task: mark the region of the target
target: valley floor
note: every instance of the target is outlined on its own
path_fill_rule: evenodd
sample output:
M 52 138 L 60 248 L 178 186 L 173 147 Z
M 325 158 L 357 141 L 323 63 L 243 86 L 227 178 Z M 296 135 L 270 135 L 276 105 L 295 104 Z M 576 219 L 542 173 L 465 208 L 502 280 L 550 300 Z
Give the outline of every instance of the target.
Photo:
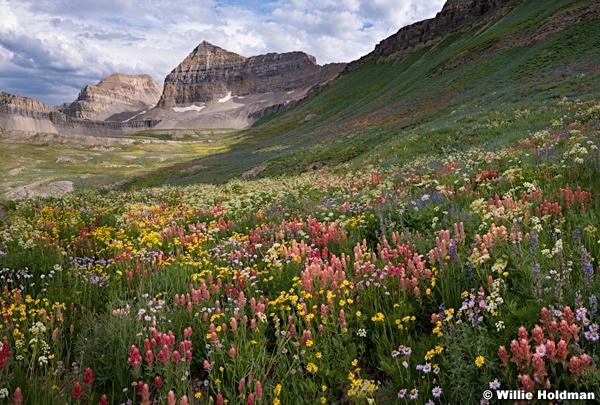
M 233 137 L 234 131 L 218 129 L 210 130 L 192 130 L 172 129 L 167 131 L 155 130 L 144 131 L 119 137 L 52 134 L 32 132 L 8 131 L 0 134 L 0 196 L 9 199 L 20 199 L 30 197 L 59 197 L 76 189 L 115 186 L 134 175 L 140 175 L 157 169 L 192 160 L 205 155 L 226 151 L 235 140 Z M 193 173 L 192 169 L 188 169 L 187 174 Z

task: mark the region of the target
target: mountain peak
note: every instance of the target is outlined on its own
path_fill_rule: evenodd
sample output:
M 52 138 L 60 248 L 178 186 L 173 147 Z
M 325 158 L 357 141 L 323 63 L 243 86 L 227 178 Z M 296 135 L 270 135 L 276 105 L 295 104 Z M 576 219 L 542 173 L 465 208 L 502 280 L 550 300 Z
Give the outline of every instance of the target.
M 319 83 L 326 83 L 337 75 L 344 65 L 336 64 L 324 67 L 317 65 L 314 57 L 303 52 L 271 53 L 256 56 L 246 57 L 226 50 L 203 40 L 166 78 L 162 97 L 158 104 L 158 108 L 169 109 L 179 106 L 187 107 L 195 103 L 206 103 L 226 98 L 232 95 L 246 97 L 277 93 L 283 94 L 286 101 L 302 97 L 310 88 Z M 261 103 L 269 105 L 265 98 Z
M 206 40 L 203 40 L 197 47 L 197 49 L 201 47 L 217 47 Z
M 205 40 L 203 40 L 192 52 L 191 54 L 200 53 L 218 53 L 218 52 L 235 54 L 234 52 L 230 52 Z

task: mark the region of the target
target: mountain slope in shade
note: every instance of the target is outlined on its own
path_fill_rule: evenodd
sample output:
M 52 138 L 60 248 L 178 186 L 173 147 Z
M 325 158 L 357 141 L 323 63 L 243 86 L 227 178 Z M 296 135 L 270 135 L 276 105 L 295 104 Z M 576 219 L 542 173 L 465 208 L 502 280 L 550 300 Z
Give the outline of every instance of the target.
M 457 28 L 464 31 L 472 29 L 474 25 L 481 26 L 484 21 L 494 20 L 508 12 L 510 8 L 502 7 L 510 3 L 515 3 L 515 0 L 448 0 L 439 13 L 433 18 L 425 20 L 403 27 L 395 34 L 381 41 L 372 52 L 349 64 L 347 70 L 353 70 L 369 61 L 383 62 L 400 59 L 425 47 L 434 46 L 440 43 Z M 482 20 L 482 16 L 487 17 Z
M 119 73 L 115 73 L 103 79 L 96 85 L 88 85 L 82 89 L 77 99 L 62 111 L 70 117 L 103 121 L 116 121 L 120 122 L 130 119 L 141 112 L 146 111 L 154 107 L 162 94 L 162 87 L 148 75 L 131 75 Z

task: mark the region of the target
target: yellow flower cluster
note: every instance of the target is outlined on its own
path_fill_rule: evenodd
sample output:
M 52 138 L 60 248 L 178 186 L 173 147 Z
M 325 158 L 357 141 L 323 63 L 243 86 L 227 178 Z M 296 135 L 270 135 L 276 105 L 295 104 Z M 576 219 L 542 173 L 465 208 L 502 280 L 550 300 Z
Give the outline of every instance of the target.
M 443 350 L 443 347 L 439 345 L 438 345 L 433 349 L 429 350 L 426 354 L 424 358 L 426 361 L 431 359 L 436 354 L 442 354 Z
M 318 367 L 318 366 L 311 362 L 307 364 L 306 369 L 308 372 L 313 373 L 313 374 L 317 372 L 319 368 Z
M 370 319 L 374 322 L 381 322 L 385 319 L 385 315 L 383 313 L 379 312 L 378 313 Z
M 416 319 L 417 318 L 413 315 L 414 316 L 406 316 L 401 319 L 399 319 L 395 320 L 395 324 L 397 325 L 398 329 L 403 330 L 406 326 L 403 324 L 407 324 L 412 321 L 414 322 Z
M 352 398 L 361 399 L 367 399 L 368 403 L 372 398 L 374 393 L 379 387 L 380 383 L 373 380 L 367 380 L 363 379 L 358 376 L 361 370 L 359 367 L 355 367 L 359 362 L 355 359 L 352 363 L 355 368 L 348 373 L 348 379 L 350 382 L 350 387 L 347 392 L 348 397 Z

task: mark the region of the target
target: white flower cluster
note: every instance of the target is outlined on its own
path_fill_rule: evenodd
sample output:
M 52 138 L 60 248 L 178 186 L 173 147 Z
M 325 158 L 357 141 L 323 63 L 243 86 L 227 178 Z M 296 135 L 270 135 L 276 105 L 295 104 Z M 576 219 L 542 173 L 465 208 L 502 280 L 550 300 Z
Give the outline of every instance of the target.
M 499 274 L 503 274 L 502 273 L 507 266 L 507 261 L 503 259 L 498 259 L 493 265 L 491 270 Z
M 541 223 L 541 219 L 540 218 L 536 216 L 532 216 L 530 219 L 532 224 L 533 224 L 532 229 L 539 233 L 543 231 L 543 227 Z
M 533 135 L 533 139 L 537 140 L 544 141 L 549 137 L 550 133 L 549 131 L 545 130 L 540 130 L 542 131 L 535 132 Z
M 24 250 L 33 249 L 35 245 L 34 240 L 30 238 L 26 240 L 20 239 L 18 240 L 18 244 L 20 248 Z
M 3 399 L 4 399 L 9 397 L 9 392 L 7 388 L 4 388 L 0 389 L 0 400 Z
M 258 312 L 257 311 L 256 316 L 262 324 L 263 323 L 267 323 L 267 317 L 264 313 L 260 312 Z
M 563 154 L 564 159 L 566 159 L 570 157 L 573 157 L 575 163 L 580 164 L 584 163 L 585 160 L 584 160 L 582 156 L 584 156 L 588 154 L 588 152 L 587 148 L 583 146 L 579 143 L 575 143 L 571 149 Z
M 46 327 L 42 322 L 38 321 L 29 329 L 30 333 L 34 334 L 35 335 L 41 335 L 46 333 Z
M 491 316 L 497 316 L 500 305 L 504 303 L 502 296 L 502 291 L 505 287 L 505 283 L 502 279 L 494 279 L 491 293 L 486 297 L 487 311 L 493 315 Z

